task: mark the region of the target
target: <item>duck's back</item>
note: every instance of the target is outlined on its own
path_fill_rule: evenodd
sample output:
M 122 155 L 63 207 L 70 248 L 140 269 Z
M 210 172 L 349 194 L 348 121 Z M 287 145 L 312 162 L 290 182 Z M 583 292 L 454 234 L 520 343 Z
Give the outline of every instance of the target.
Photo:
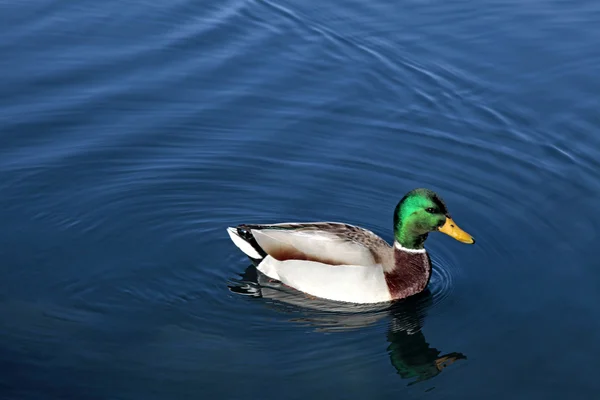
M 318 222 L 314 223 L 290 223 L 266 225 L 240 225 L 233 232 L 248 242 L 253 244 L 257 251 L 264 256 L 268 254 L 280 261 L 293 259 L 302 260 L 317 261 L 333 265 L 371 265 L 382 264 L 386 269 L 393 268 L 393 251 L 391 246 L 384 240 L 371 231 L 363 228 L 343 223 L 329 222 Z

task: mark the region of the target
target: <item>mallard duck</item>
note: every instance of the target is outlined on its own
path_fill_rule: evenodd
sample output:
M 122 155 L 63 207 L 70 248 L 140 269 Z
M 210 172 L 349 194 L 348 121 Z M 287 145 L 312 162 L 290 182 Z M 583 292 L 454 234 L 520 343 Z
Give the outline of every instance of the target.
M 429 232 L 438 231 L 446 234 L 463 243 L 474 244 L 474 238 L 460 228 L 452 219 L 443 200 L 433 191 L 420 188 L 409 192 L 399 201 L 394 212 L 394 243 L 391 247 L 386 241 L 367 229 L 343 223 L 328 222 L 260 224 L 245 224 L 227 228 L 231 241 L 257 265 L 257 269 L 270 278 L 312 296 L 331 300 L 355 303 L 376 303 L 402 299 L 419 293 L 425 289 L 431 277 L 431 261 L 424 247 Z

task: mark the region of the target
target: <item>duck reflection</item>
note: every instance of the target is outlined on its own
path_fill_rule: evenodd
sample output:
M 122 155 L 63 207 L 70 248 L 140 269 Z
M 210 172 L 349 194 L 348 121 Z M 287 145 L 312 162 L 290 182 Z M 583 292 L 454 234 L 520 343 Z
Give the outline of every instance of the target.
M 438 375 L 447 367 L 459 360 L 467 358 L 464 354 L 458 352 L 444 353 L 428 344 L 422 330 L 423 322 L 427 310 L 432 304 L 433 296 L 429 290 L 407 299 L 391 304 L 361 305 L 333 302 L 308 296 L 271 280 L 259 272 L 252 264 L 245 271 L 240 280 L 229 286 L 230 290 L 235 293 L 274 300 L 264 304 L 281 312 L 296 315 L 291 320 L 298 323 L 310 325 L 317 331 L 330 332 L 352 330 L 366 327 L 386 318 L 390 319 L 387 331 L 388 351 L 391 363 L 401 378 L 413 380 L 407 385 L 411 385 L 428 380 Z
M 457 361 L 466 358 L 464 354 L 457 352 L 443 354 L 440 350 L 431 346 L 427 341 L 421 328 L 426 307 L 430 305 L 433 298 L 429 290 L 417 298 L 410 298 L 404 303 L 395 304 L 390 311 L 391 319 L 387 332 L 388 350 L 391 362 L 399 375 L 404 379 L 417 379 L 408 384 L 412 385 L 432 378 L 438 375 L 447 367 Z

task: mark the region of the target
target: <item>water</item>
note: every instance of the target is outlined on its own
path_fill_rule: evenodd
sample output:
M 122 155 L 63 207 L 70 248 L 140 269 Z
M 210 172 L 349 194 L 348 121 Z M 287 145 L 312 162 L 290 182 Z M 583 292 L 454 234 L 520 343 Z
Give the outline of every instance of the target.
M 7 399 L 359 398 L 448 399 L 533 399 L 594 398 L 598 390 L 600 276 L 597 259 L 599 182 L 600 5 L 590 1 L 354 1 L 332 2 L 281 0 L 206 2 L 37 1 L 0 4 L 0 222 L 0 397 Z M 353 307 L 309 299 L 296 292 L 260 285 L 260 277 L 228 239 L 225 227 L 238 223 L 335 220 L 368 227 L 390 242 L 393 207 L 408 189 L 425 186 L 444 197 L 457 223 L 478 240 L 470 247 L 436 233 L 426 242 L 435 266 L 428 292 L 399 304 Z

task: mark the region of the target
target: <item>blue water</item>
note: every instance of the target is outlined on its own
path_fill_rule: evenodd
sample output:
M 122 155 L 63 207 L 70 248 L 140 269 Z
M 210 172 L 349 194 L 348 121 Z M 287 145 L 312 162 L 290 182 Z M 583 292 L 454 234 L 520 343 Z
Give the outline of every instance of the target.
M 0 393 L 1 399 L 336 399 L 541 399 L 596 398 L 599 389 L 600 279 L 596 244 L 600 230 L 600 99 L 600 4 L 590 1 L 354 1 L 244 0 L 211 2 L 67 1 L 3 1 L 0 8 Z M 226 235 L 225 227 L 241 223 L 335 220 L 363 226 L 391 241 L 392 212 L 398 200 L 413 187 L 430 187 L 444 198 L 456 222 L 478 240 L 470 247 L 435 233 L 426 242 L 435 267 L 428 292 L 407 301 L 374 307 L 352 307 L 309 299 L 294 291 L 261 286 L 260 277 Z

